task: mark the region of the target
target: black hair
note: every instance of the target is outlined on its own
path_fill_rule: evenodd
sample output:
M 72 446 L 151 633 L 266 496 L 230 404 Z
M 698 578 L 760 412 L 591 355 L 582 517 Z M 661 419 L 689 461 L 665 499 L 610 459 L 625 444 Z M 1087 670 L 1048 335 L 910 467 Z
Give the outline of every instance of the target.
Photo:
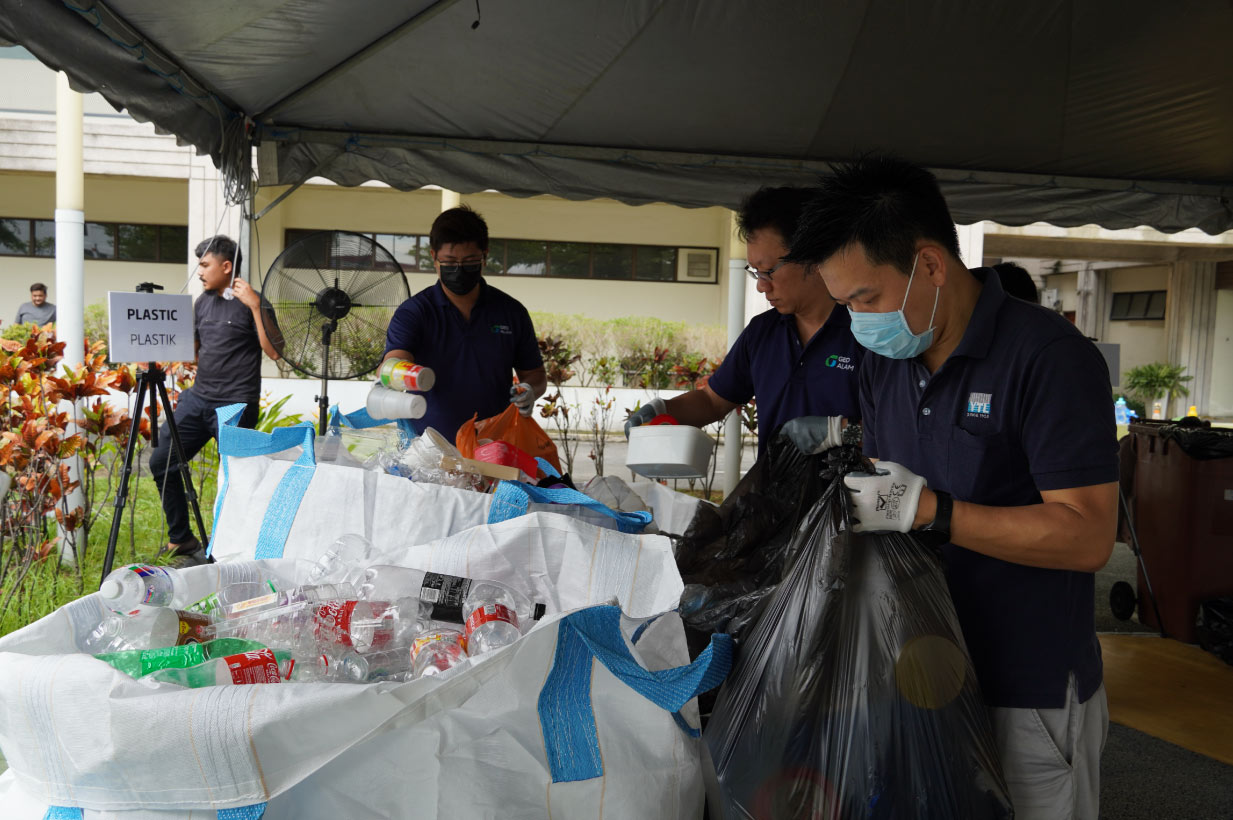
M 44 283 L 40 282 L 34 282 L 30 287 L 30 292 L 33 293 L 37 291 L 43 291 L 45 294 L 47 291 L 47 287 Z
M 1002 262 L 992 266 L 993 270 L 997 273 L 1003 289 L 1007 294 L 1032 303 L 1039 303 L 1039 296 L 1037 287 L 1028 271 L 1019 265 L 1012 262 Z
M 738 234 L 741 240 L 747 242 L 755 232 L 770 227 L 780 234 L 785 245 L 789 243 L 796 230 L 805 206 L 819 191 L 813 188 L 793 187 L 763 187 L 754 192 L 743 201 L 737 216 Z
M 489 247 L 488 227 L 484 219 L 468 206 L 463 205 L 442 212 L 435 219 L 430 230 L 430 246 L 434 252 L 438 251 L 446 244 L 474 243 L 486 254 Z
M 870 154 L 850 162 L 831 165 L 831 174 L 821 179 L 817 194 L 805 207 L 800 223 L 791 240 L 786 261 L 813 265 L 822 263 L 853 245 L 860 245 L 872 265 L 892 264 L 907 276 L 916 254 L 916 243 L 922 239 L 936 242 L 957 258 L 961 258 L 956 228 L 936 179 L 931 172 L 912 163 L 883 154 Z
M 207 253 L 212 254 L 221 261 L 228 261 L 232 263 L 234 275 L 238 278 L 242 259 L 242 254 L 239 249 L 237 243 L 228 236 L 219 234 L 203 240 L 195 247 L 195 256 L 199 259 Z

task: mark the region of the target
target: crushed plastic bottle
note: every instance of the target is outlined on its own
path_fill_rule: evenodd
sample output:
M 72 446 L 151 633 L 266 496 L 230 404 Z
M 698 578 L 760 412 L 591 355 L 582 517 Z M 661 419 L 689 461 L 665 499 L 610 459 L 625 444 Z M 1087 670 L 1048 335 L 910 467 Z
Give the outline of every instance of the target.
M 359 574 L 364 566 L 372 562 L 377 553 L 369 540 L 358 534 L 346 534 L 337 539 L 320 557 L 316 563 L 308 570 L 304 579 L 304 585 L 313 585 L 349 581 Z
M 212 659 L 240 653 L 256 651 L 266 648 L 258 642 L 231 638 L 224 638 L 201 643 L 197 643 L 145 650 L 128 650 L 97 655 L 98 659 L 135 678 L 141 677 L 161 669 L 174 668 L 184 668 L 196 665 Z
M 144 607 L 129 615 L 112 613 L 105 616 L 99 624 L 80 641 L 80 647 L 83 652 L 94 655 L 130 650 L 141 650 L 174 646 L 180 641 L 180 618 L 176 611 L 165 607 Z
M 477 584 L 484 584 L 500 589 L 505 600 L 511 601 L 520 623 L 528 624 L 545 608 L 534 606 L 526 596 L 498 582 L 474 579 L 394 565 L 375 565 L 367 568 L 358 580 L 357 587 L 360 599 L 389 600 L 411 595 L 429 605 L 428 620 L 462 626 L 465 622 L 464 605 L 468 596 Z
M 303 585 L 280 591 L 274 581 L 260 582 L 243 582 L 229 585 L 219 592 L 219 602 L 222 616 L 230 618 L 254 613 L 267 609 L 303 602 L 319 602 L 337 599 L 353 599 L 358 596 L 353 584 L 346 582 L 329 584 Z
M 411 676 L 412 662 L 410 647 L 404 646 L 396 648 L 361 654 L 352 651 L 337 658 L 338 678 L 358 683 L 409 680 Z
M 291 674 L 293 661 L 289 653 L 283 652 L 279 653 L 267 648 L 240 653 L 208 660 L 203 663 L 185 668 L 170 668 L 157 670 L 146 676 L 147 680 L 170 683 L 193 688 L 220 685 L 238 685 L 262 683 L 278 683 Z
M 213 617 L 221 617 L 220 595 L 222 590 L 231 585 L 248 582 L 258 583 L 270 580 L 260 566 L 246 562 L 235 562 L 233 563 L 218 563 L 213 565 L 217 575 L 217 591 L 183 608 L 184 609 Z
M 474 584 L 463 605 L 467 654 L 473 657 L 513 643 L 521 636 L 520 623 L 516 602 L 507 587 L 493 582 L 481 581 Z
M 211 637 L 235 637 L 258 641 L 267 646 L 294 651 L 299 658 L 312 658 L 349 649 L 360 653 L 409 645 L 422 625 L 422 605 L 417 599 L 407 598 L 395 602 L 350 600 L 302 601 L 258 611 L 250 615 L 228 618 L 214 623 L 210 629 Z
M 467 659 L 464 636 L 461 632 L 454 630 L 434 630 L 423 633 L 416 638 L 409 653 L 412 661 L 411 678 L 416 679 L 421 677 L 438 675 L 452 668 Z
M 188 603 L 185 599 L 185 582 L 177 570 L 173 568 L 144 564 L 130 564 L 112 571 L 103 581 L 99 589 L 100 598 L 105 606 L 118 613 L 131 613 L 140 606 L 161 607 L 183 606 Z

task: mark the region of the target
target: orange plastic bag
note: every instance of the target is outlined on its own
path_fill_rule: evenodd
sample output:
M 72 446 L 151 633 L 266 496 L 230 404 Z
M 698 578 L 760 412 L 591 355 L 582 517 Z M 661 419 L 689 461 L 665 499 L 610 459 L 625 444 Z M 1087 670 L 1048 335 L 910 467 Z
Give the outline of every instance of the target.
M 478 413 L 460 427 L 456 436 L 456 446 L 465 458 L 475 458 L 477 443 L 482 440 L 502 441 L 512 445 L 533 458 L 544 458 L 560 473 L 561 469 L 555 444 L 534 419 L 522 416 L 512 403 L 499 415 L 481 421 L 477 421 Z

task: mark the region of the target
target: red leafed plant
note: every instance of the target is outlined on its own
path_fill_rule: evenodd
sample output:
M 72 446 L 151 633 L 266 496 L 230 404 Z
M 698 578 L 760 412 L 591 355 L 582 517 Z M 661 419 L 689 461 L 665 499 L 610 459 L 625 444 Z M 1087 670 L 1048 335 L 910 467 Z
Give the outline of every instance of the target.
M 110 491 L 112 470 L 106 468 L 127 441 L 131 422 L 126 408 L 107 402 L 111 391 L 130 393 L 135 381 L 131 367 L 108 367 L 100 342 L 90 347 L 81 366 L 61 366 L 64 343 L 56 341 L 50 325 L 22 341 L 0 340 L 0 472 L 0 490 L 9 485 L 0 503 L 0 615 L 31 597 L 28 582 L 34 569 L 53 557 L 59 536 L 52 524 L 52 519 L 76 548 L 76 559 L 82 558 L 90 529 Z M 104 476 L 108 491 L 97 495 L 95 482 Z M 80 570 L 77 577 L 79 594 L 83 586 Z M 142 435 L 148 435 L 148 425 L 143 422 Z

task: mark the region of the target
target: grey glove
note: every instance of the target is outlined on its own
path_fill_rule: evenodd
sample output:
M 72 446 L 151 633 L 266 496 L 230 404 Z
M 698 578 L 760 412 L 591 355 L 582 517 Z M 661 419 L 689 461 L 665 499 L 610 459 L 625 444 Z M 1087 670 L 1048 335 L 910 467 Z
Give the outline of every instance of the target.
M 806 416 L 793 419 L 783 425 L 782 431 L 803 454 L 810 455 L 818 454 L 828 449 L 838 446 L 842 443 L 842 416 Z
M 528 417 L 532 414 L 536 400 L 534 392 L 530 385 L 526 383 L 521 382 L 511 387 L 510 400 L 518 409 L 520 414 L 524 417 Z
M 624 425 L 624 433 L 627 441 L 632 428 L 646 423 L 658 416 L 666 413 L 666 404 L 661 398 L 654 398 L 629 416 Z

